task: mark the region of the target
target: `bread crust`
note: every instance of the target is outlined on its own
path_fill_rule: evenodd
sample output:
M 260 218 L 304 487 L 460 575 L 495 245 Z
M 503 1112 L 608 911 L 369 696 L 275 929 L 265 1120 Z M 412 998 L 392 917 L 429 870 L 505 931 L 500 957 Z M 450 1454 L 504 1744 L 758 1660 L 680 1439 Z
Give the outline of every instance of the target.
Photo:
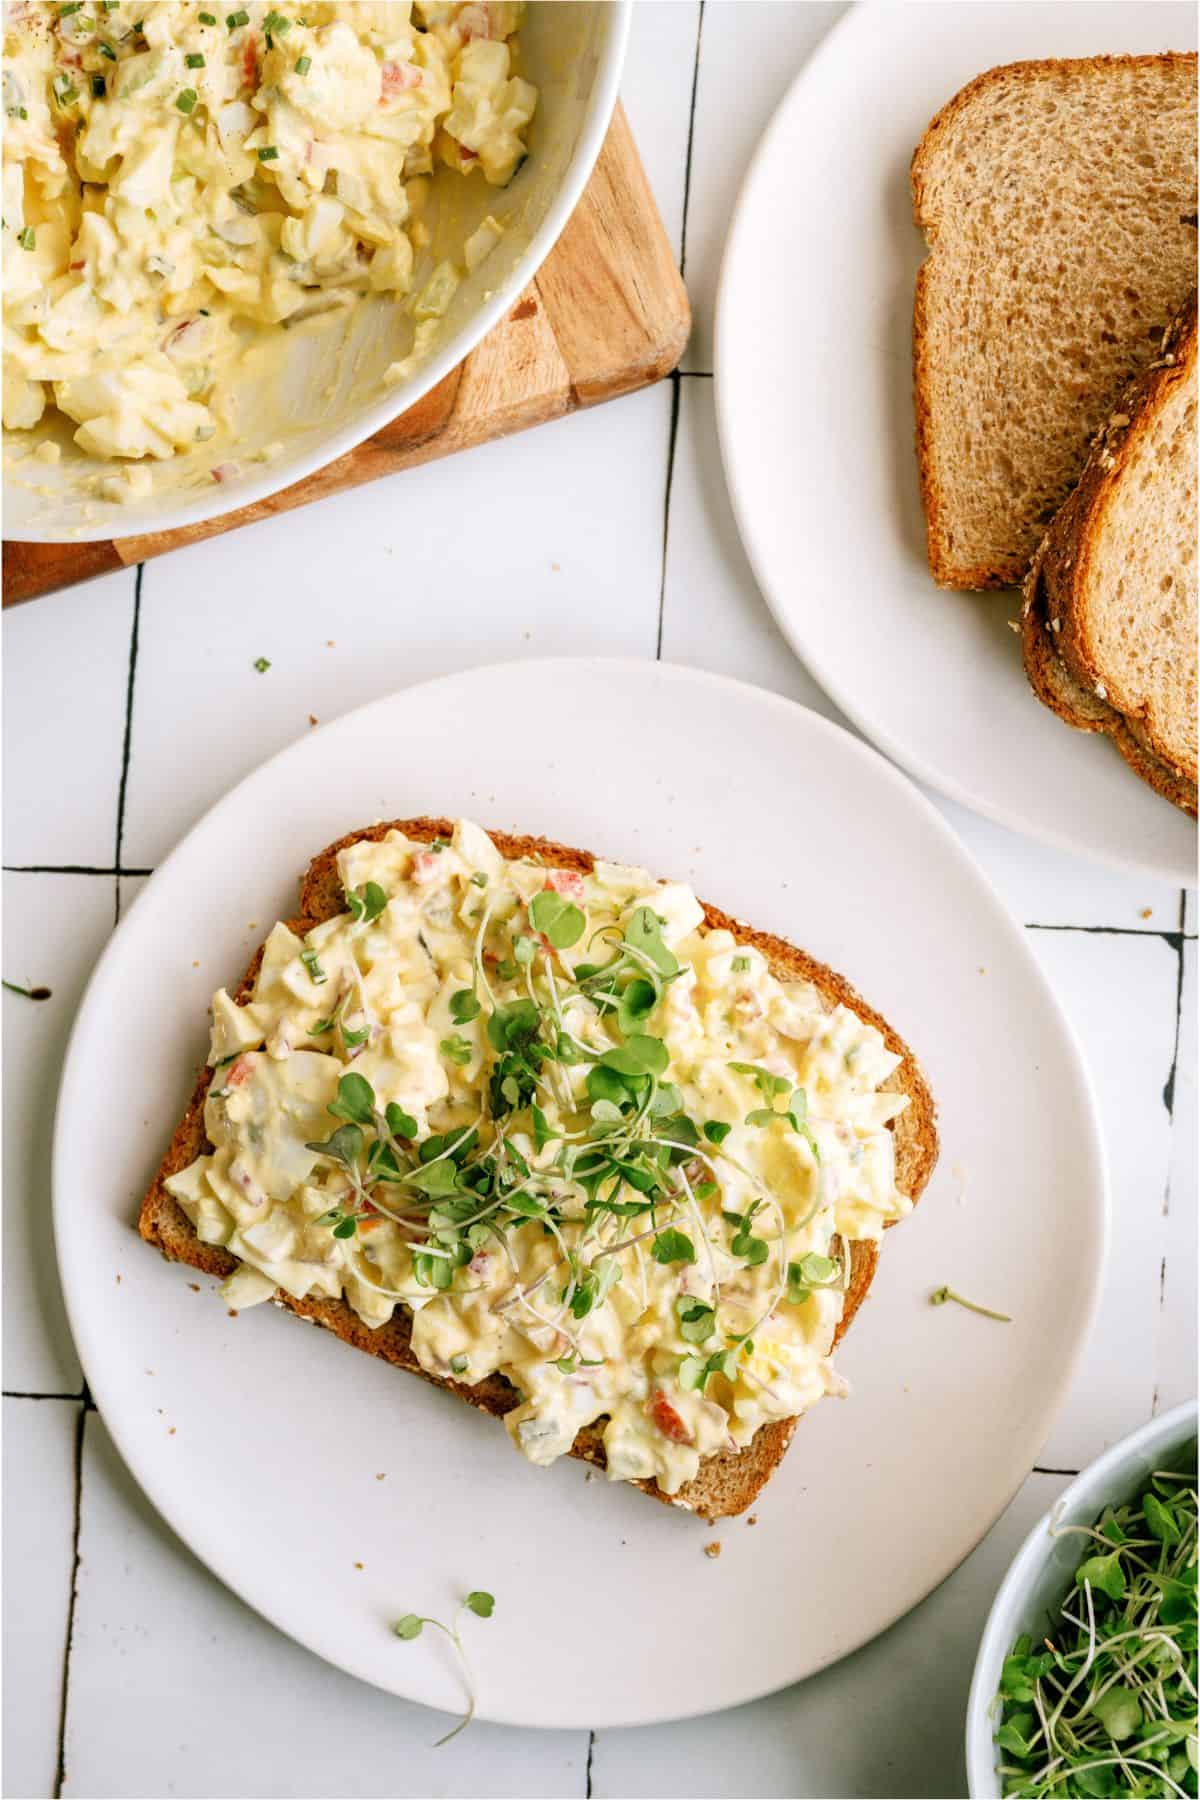
M 937 423 L 932 395 L 936 356 L 933 348 L 934 306 L 931 293 L 941 220 L 931 204 L 932 171 L 964 114 L 992 89 L 1018 78 L 1037 80 L 1069 66 L 1074 70 L 1104 70 L 1116 67 L 1160 67 L 1168 71 L 1196 71 L 1197 59 L 1195 52 L 1164 52 L 1159 54 L 1059 59 L 1031 59 L 987 69 L 957 92 L 935 115 L 915 149 L 909 167 L 914 224 L 926 235 L 929 253 L 917 272 L 913 321 L 913 382 L 916 449 L 920 491 L 926 524 L 927 558 L 935 583 L 948 589 L 987 590 L 1019 585 L 1028 570 L 1028 555 L 1016 552 L 985 563 L 966 562 L 951 546 L 952 505 L 942 486 L 938 465 Z
M 1190 294 L 1164 335 L 1160 356 L 1128 384 L 1113 414 L 1095 437 L 1081 480 L 1049 526 L 1023 584 L 1021 635 L 1023 659 L 1029 681 L 1040 699 L 1074 728 L 1107 733 L 1132 769 L 1154 789 L 1193 817 L 1197 814 L 1196 764 L 1184 764 L 1162 740 L 1151 709 L 1124 692 L 1110 671 L 1103 681 L 1087 631 L 1086 596 L 1105 513 L 1139 443 L 1158 411 L 1179 384 L 1195 377 L 1197 338 L 1197 299 Z
M 908 1093 L 911 1104 L 894 1124 L 898 1186 L 916 1202 L 931 1175 L 938 1153 L 934 1102 L 924 1075 L 906 1045 L 880 1016 L 865 1004 L 843 978 L 778 937 L 748 928 L 716 908 L 704 905 L 705 924 L 731 931 L 738 941 L 757 947 L 782 979 L 813 981 L 830 1007 L 841 1001 L 878 1029 L 902 1064 L 884 1086 Z M 205 1067 L 141 1207 L 138 1228 L 141 1236 L 165 1255 L 221 1280 L 238 1266 L 225 1249 L 201 1242 L 183 1210 L 165 1188 L 165 1181 L 211 1147 L 204 1131 L 204 1106 L 213 1071 Z M 343 1299 L 296 1299 L 279 1292 L 276 1303 L 330 1331 L 349 1344 L 449 1390 L 474 1407 L 500 1417 L 518 1403 L 512 1386 L 499 1374 L 470 1386 L 433 1375 L 420 1366 L 411 1348 L 411 1313 L 399 1306 L 388 1324 L 372 1330 Z M 704 1459 L 696 1478 L 671 1497 L 650 1480 L 631 1483 L 653 1498 L 683 1506 L 709 1521 L 743 1512 L 755 1499 L 785 1453 L 799 1421 L 793 1418 L 763 1424 L 746 1450 L 718 1452 Z M 339 839 L 312 860 L 300 886 L 301 916 L 288 922 L 301 935 L 344 909 L 336 861 L 338 851 L 357 841 L 377 841 L 394 829 L 421 843 L 452 834 L 453 824 L 449 819 L 423 817 L 377 824 Z M 490 831 L 489 836 L 507 859 L 533 858 L 553 867 L 591 872 L 594 855 L 538 837 Z M 843 1337 L 867 1293 L 878 1262 L 877 1244 L 858 1241 L 851 1246 L 852 1280 L 834 1343 Z M 605 1463 L 600 1421 L 580 1432 L 569 1454 L 601 1468 Z M 258 950 L 236 991 L 239 1002 L 249 997 L 263 954 Z

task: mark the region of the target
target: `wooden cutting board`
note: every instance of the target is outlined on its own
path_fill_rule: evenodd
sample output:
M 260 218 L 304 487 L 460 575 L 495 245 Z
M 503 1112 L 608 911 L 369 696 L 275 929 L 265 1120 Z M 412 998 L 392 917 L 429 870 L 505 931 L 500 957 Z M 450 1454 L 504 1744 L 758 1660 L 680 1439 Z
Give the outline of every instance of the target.
M 691 324 L 687 296 L 624 114 L 619 104 L 591 181 L 551 254 L 505 318 L 461 364 L 418 403 L 352 452 L 270 498 L 201 525 L 101 542 L 46 544 L 4 543 L 3 602 L 5 607 L 255 522 L 352 487 L 553 419 L 652 384 L 672 370 L 681 358 Z

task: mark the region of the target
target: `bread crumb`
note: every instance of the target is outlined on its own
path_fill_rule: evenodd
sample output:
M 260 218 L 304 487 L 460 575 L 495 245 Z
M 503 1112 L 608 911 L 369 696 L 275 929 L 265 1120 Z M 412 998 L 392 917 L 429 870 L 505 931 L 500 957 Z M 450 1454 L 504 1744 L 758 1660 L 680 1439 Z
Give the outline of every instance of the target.
M 199 960 L 194 960 L 191 966 L 195 969 L 197 969 L 201 966 Z
M 117 1273 L 115 1277 L 115 1281 L 117 1285 L 121 1285 L 122 1278 L 121 1274 Z
M 313 714 L 308 715 L 308 721 L 311 728 L 319 724 L 319 719 Z
M 355 1562 L 354 1565 L 355 1569 L 360 1571 L 364 1569 L 364 1564 L 361 1562 Z
M 985 975 L 987 972 L 986 966 L 982 965 L 978 965 L 978 973 L 981 975 Z
M 1129 424 L 1131 416 L 1126 413 L 1114 413 L 1111 417 L 1109 423 L 1111 427 L 1123 427 Z
M 1147 907 L 1140 910 L 1139 916 L 1144 920 L 1147 920 L 1151 918 L 1153 913 L 1153 908 Z
M 703 1546 L 703 1552 L 705 1556 L 711 1559 L 716 1559 L 721 1555 L 722 1547 L 721 1543 L 717 1541 L 713 1541 Z
M 1015 619 L 1006 620 L 1007 627 L 1014 633 L 1019 633 L 1021 628 L 1019 620 Z
M 200 1284 L 192 1282 L 188 1284 L 191 1290 L 197 1292 L 201 1292 Z
M 326 640 L 326 647 L 336 647 L 335 640 L 329 639 L 331 640 Z
M 758 1522 L 756 1514 L 752 1514 L 747 1517 L 746 1523 L 747 1527 L 755 1526 Z
M 236 1309 L 228 1309 L 228 1316 L 231 1318 L 235 1318 L 239 1315 Z
M 1103 700 L 1107 700 L 1107 689 L 1104 683 L 1097 683 L 1094 690 L 1097 697 Z
M 177 1428 L 171 1427 L 168 1431 L 168 1435 L 176 1435 Z
M 1050 628 L 1052 633 L 1057 634 L 1061 633 L 1061 621 L 1057 618 L 1050 620 Z
M 557 562 L 552 562 L 550 566 L 553 572 L 561 572 L 561 565 Z
M 387 1476 L 383 1473 L 377 1473 L 375 1477 L 376 1481 L 383 1481 Z

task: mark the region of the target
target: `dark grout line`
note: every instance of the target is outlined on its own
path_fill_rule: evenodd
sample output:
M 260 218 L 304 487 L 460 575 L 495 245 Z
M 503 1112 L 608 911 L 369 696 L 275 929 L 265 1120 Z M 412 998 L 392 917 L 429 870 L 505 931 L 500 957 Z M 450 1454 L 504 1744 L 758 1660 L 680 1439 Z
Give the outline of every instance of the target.
M 1169 1119 L 1173 1121 L 1173 1113 L 1180 1038 L 1182 1022 L 1182 1006 L 1185 966 L 1184 950 L 1185 934 L 1181 931 L 1173 935 L 1177 959 L 1176 1004 L 1176 1015 L 1171 1064 L 1163 1089 L 1162 1097 Z M 1169 1176 L 1164 1198 L 1163 1210 L 1164 1216 L 1169 1211 Z
M 1129 936 L 1137 938 L 1160 938 L 1171 947 L 1181 952 L 1182 943 L 1196 940 L 1197 933 L 1186 933 L 1179 929 L 1157 930 L 1151 927 L 1142 927 L 1097 925 L 1045 924 L 1034 921 L 1027 921 L 1024 928 L 1033 931 L 1056 932 L 1075 932 L 1087 934 Z
M 118 796 L 115 841 L 114 870 L 120 872 L 128 778 L 131 755 L 134 694 L 139 643 L 140 616 L 144 563 L 138 563 L 136 572 L 133 617 L 130 644 L 122 757 Z M 114 882 L 114 923 L 119 923 L 120 907 L 119 873 Z
M 1055 1468 L 1035 1465 L 1031 1472 L 1040 1474 L 1075 1477 L 1081 1472 L 1077 1469 Z
M 665 591 L 667 572 L 671 505 L 681 399 L 681 388 L 678 379 L 672 378 L 672 398 L 664 495 L 664 506 L 658 613 L 655 658 L 661 661 L 665 611 Z
M 697 29 L 689 112 L 689 121 L 685 157 L 685 181 L 683 197 L 683 214 L 681 224 L 681 244 L 680 267 L 681 276 L 686 273 L 687 235 L 695 116 L 701 55 L 705 0 L 700 0 L 697 21 Z
M 45 1400 L 89 1404 L 90 1398 L 85 1388 L 82 1392 L 69 1393 L 14 1390 L 2 1390 L 1 1398 L 17 1398 L 38 1401 Z
M 93 1410 L 85 1382 L 84 1402 L 80 1407 L 76 1431 L 75 1454 L 75 1500 L 72 1548 L 72 1574 L 65 1635 L 58 1735 L 58 1755 L 54 1792 L 55 1800 L 62 1795 L 66 1777 L 65 1762 L 65 1742 L 67 1718 L 69 1675 L 78 1588 L 82 1505 L 82 1480 L 84 1441 L 88 1410 Z
M 714 380 L 714 372 L 688 369 L 677 371 L 682 380 Z
M 672 395 L 665 482 L 660 584 L 655 654 L 656 660 L 661 660 L 665 609 L 665 590 L 667 571 L 671 503 L 681 400 L 681 373 L 677 368 L 671 375 Z M 680 273 L 686 272 L 687 234 L 694 127 L 703 30 L 705 0 L 699 0 L 685 161 L 685 179 L 681 228 Z
M 2 866 L 5 873 L 57 874 L 114 877 L 150 876 L 153 872 L 152 868 L 125 868 L 113 866 L 77 865 L 6 865 Z
M 596 1736 L 595 1730 L 589 1730 L 585 1777 L 585 1800 L 589 1800 L 593 1792 L 593 1760 Z

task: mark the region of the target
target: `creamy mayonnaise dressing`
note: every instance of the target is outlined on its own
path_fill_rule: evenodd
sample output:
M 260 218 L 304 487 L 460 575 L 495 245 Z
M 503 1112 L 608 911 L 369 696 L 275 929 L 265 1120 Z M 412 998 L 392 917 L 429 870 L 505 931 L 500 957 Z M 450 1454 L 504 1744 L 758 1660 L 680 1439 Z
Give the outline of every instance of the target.
M 414 1352 L 426 1370 L 470 1385 L 499 1370 L 520 1394 L 505 1422 L 519 1450 L 539 1464 L 564 1454 L 582 1427 L 600 1419 L 610 1477 L 651 1478 L 674 1494 L 710 1452 L 747 1445 L 763 1422 L 799 1415 L 837 1385 L 828 1360 L 842 1309 L 850 1240 L 876 1237 L 912 1203 L 896 1189 L 891 1122 L 908 1098 L 879 1088 L 899 1065 L 878 1031 L 841 1004 L 827 1011 L 815 986 L 775 978 L 760 950 L 707 927 L 691 889 L 602 861 L 587 875 L 503 857 L 479 826 L 460 821 L 450 842 L 419 844 L 396 832 L 346 847 L 337 858 L 350 909 L 299 938 L 281 923 L 272 930 L 249 1001 L 214 996 L 206 1128 L 214 1149 L 167 1183 L 203 1240 L 226 1246 L 241 1263 L 226 1292 L 241 1307 L 275 1294 L 343 1296 L 368 1326 L 382 1326 L 398 1304 L 412 1309 Z
M 74 442 L 95 458 L 166 459 L 211 443 L 214 479 L 228 478 L 225 441 L 235 432 L 239 366 L 248 347 L 304 319 L 373 294 L 402 296 L 414 322 L 413 358 L 438 325 L 465 271 L 478 266 L 502 233 L 490 215 L 468 240 L 459 259 L 439 261 L 415 288 L 416 253 L 431 240 L 422 216 L 435 166 L 504 186 L 521 160 L 538 93 L 513 70 L 522 5 L 505 0 L 458 4 L 397 0 L 324 0 L 282 5 L 89 0 L 81 5 L 14 0 L 5 6 L 3 227 L 4 425 L 32 430 L 51 407 L 75 423 Z M 149 476 L 131 470 L 123 482 L 109 477 L 105 497 L 132 499 L 148 490 Z

